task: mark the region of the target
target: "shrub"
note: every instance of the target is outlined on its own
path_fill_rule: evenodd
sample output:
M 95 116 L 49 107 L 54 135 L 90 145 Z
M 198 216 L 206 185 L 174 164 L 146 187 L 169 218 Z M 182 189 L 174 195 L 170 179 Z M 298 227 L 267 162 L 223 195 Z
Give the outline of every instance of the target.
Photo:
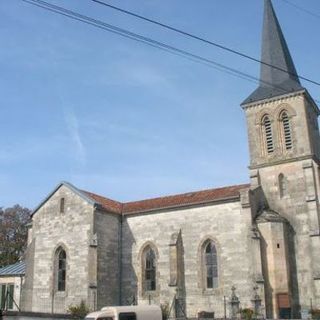
M 80 304 L 76 305 L 70 305 L 68 308 L 68 312 L 72 315 L 76 317 L 81 319 L 85 318 L 86 315 L 90 312 L 89 308 L 86 304 L 84 300 L 81 300 Z
M 164 302 L 166 303 L 160 304 L 160 305 L 162 313 L 162 320 L 166 320 L 168 319 L 170 315 L 169 313 L 170 311 L 168 302 Z
M 318 319 L 316 320 L 320 319 L 320 309 L 314 309 L 310 311 L 311 315 L 312 315 L 312 319 Z
M 254 311 L 252 309 L 248 308 L 243 308 L 245 309 L 241 309 L 240 314 L 241 312 L 241 318 L 245 320 L 251 320 L 253 317 Z

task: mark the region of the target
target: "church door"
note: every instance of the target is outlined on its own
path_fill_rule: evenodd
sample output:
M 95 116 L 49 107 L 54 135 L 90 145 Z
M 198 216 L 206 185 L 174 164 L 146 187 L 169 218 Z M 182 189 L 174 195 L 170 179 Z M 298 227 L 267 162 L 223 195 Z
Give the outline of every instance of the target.
M 282 293 L 277 295 L 278 307 L 278 317 L 281 319 L 290 319 L 291 317 L 291 308 L 289 296 L 287 293 Z

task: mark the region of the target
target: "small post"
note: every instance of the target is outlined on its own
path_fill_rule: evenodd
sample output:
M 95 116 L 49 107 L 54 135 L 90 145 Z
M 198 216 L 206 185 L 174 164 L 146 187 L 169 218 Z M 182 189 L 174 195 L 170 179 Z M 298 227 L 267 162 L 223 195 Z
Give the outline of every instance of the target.
M 254 292 L 254 296 L 252 300 L 254 309 L 254 316 L 253 314 L 254 319 L 259 319 L 261 318 L 261 314 L 260 310 L 261 306 L 261 301 L 262 301 L 257 291 L 258 291 L 258 287 L 256 286 L 253 288 Z
M 54 288 L 52 288 L 52 292 L 50 293 L 52 293 L 51 304 L 51 314 L 55 313 L 54 312 Z
M 226 319 L 226 296 L 224 296 L 224 319 Z
M 151 305 L 151 295 L 149 293 L 148 297 L 149 305 Z
M 231 319 L 236 319 L 238 315 L 239 311 L 239 307 L 240 303 L 239 299 L 236 295 L 235 293 L 236 287 L 234 286 L 232 286 L 231 291 L 232 289 L 232 293 L 230 301 L 231 309 Z

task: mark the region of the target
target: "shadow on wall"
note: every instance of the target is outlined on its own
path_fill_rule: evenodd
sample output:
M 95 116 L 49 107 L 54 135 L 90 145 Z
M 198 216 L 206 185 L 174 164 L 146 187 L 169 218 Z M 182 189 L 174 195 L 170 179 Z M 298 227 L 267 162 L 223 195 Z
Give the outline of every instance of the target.
M 122 222 L 122 246 L 121 250 L 122 254 L 121 259 L 121 281 L 120 288 L 121 302 L 120 300 L 121 305 L 132 305 L 137 304 L 138 300 L 138 277 L 133 266 L 134 265 L 133 256 L 135 250 L 133 250 L 136 243 L 136 241 L 131 231 L 126 219 L 124 218 Z

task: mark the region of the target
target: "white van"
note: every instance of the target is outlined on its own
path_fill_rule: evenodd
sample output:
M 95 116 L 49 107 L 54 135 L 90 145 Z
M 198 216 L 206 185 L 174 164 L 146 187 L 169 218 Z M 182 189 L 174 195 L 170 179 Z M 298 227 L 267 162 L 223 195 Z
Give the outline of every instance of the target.
M 92 312 L 86 316 L 85 320 L 162 320 L 162 316 L 161 307 L 154 305 L 142 305 L 138 306 L 123 306 L 105 307 L 101 309 L 101 311 Z

